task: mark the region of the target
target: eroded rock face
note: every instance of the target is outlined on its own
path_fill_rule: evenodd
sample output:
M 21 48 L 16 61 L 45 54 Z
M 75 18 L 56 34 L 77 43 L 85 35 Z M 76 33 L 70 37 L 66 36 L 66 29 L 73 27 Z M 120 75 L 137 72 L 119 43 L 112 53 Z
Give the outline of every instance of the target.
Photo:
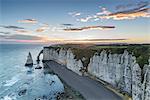
M 104 50 L 99 54 L 100 53 L 95 53 L 90 59 L 90 61 L 87 67 L 88 67 L 88 73 L 102 80 L 111 84 L 112 86 L 117 88 L 124 92 L 129 93 L 127 94 L 131 95 L 133 100 L 150 100 L 150 58 L 149 61 L 149 65 L 145 65 L 143 69 L 143 71 L 140 67 L 136 62 L 136 58 L 130 54 L 126 51 L 125 50 L 123 54 L 114 54 L 108 53 Z M 80 70 L 84 68 L 83 65 L 83 60 L 77 60 L 76 61 L 75 56 L 70 49 L 67 50 L 62 48 L 59 50 L 52 49 L 48 48 L 44 48 L 43 53 L 43 60 L 53 60 L 61 64 L 62 64 L 66 65 L 67 68 L 80 75 L 82 75 L 81 71 Z
M 136 58 L 130 54 L 126 51 L 125 50 L 123 54 L 107 54 L 106 51 L 103 51 L 99 54 L 96 53 L 90 60 L 90 62 L 88 68 L 88 73 L 95 76 L 100 79 L 109 83 L 113 86 L 120 89 L 121 91 L 126 92 L 132 96 L 133 100 L 150 100 L 150 63 L 149 65 L 145 65 L 145 67 L 143 70 L 143 75 L 142 74 L 142 70 L 138 64 L 136 62 Z M 142 78 L 143 77 L 143 80 Z
M 61 63 L 66 65 L 67 53 L 65 50 L 61 49 L 60 50 L 58 56 L 60 58 L 58 58 Z
M 67 52 L 67 57 L 66 61 L 67 65 L 66 63 L 68 69 L 69 69 L 75 72 L 80 75 L 82 74 L 80 71 L 80 70 L 83 66 L 82 62 L 80 61 L 82 60 L 78 60 L 78 62 L 75 58 L 74 60 L 75 56 L 76 55 L 73 55 L 72 51 L 69 49 Z
M 149 61 L 149 65 L 145 65 L 144 68 L 143 75 L 144 73 L 144 78 L 142 86 L 142 100 L 150 100 L 150 58 Z
M 67 66 L 67 68 L 75 72 L 80 75 L 82 75 L 82 72 L 81 74 L 80 70 L 83 66 L 82 62 L 80 61 L 82 60 L 78 60 L 78 62 L 75 58 L 75 54 L 74 56 L 72 52 L 70 49 L 66 50 L 62 48 L 59 50 L 51 49 L 46 47 L 45 49 L 44 47 L 43 54 L 43 60 L 47 61 L 48 60 L 53 60 L 59 63 Z
M 131 68 L 130 68 L 131 66 L 129 61 L 130 59 L 130 55 L 127 54 L 129 53 L 125 51 L 124 54 L 120 55 L 121 54 L 107 54 L 106 51 L 103 51 L 99 54 L 101 55 L 96 54 L 91 58 L 88 68 L 88 72 L 93 75 L 99 78 L 100 79 L 112 84 L 115 87 L 117 87 L 129 93 L 131 92 Z
M 48 47 L 44 47 L 43 52 L 43 61 L 46 61 L 50 60 L 50 55 L 51 57 L 50 50 Z
M 33 66 L 33 61 L 30 51 L 27 57 L 27 60 L 25 64 L 25 66 Z
M 141 100 L 142 99 L 141 94 L 142 90 L 141 85 L 142 87 L 141 82 L 141 70 L 138 64 L 134 64 L 133 66 L 132 73 L 132 98 L 134 98 L 134 100 Z

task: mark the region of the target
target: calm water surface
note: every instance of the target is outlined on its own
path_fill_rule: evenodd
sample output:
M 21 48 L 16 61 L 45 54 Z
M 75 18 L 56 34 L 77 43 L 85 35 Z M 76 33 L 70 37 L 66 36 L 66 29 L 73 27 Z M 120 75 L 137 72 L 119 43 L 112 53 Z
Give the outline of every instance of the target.
M 46 74 L 44 74 L 44 70 L 42 69 L 35 69 L 36 65 L 36 58 L 41 49 L 42 49 L 43 45 L 38 45 L 20 44 L 0 44 L 0 100 L 33 100 L 36 98 L 46 98 L 50 99 L 55 100 L 55 94 L 59 92 L 63 92 L 65 90 L 64 89 L 63 85 L 59 79 L 56 75 Z M 24 66 L 29 50 L 31 53 L 34 61 L 34 65 L 33 68 L 29 68 Z M 40 64 L 41 66 L 43 65 L 41 64 Z

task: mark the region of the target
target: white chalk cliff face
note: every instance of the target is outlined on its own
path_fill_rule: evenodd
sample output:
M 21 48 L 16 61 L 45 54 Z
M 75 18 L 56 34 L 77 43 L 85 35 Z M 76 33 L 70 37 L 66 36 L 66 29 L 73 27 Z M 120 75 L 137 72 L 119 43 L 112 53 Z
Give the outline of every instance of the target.
M 46 60 L 44 61 L 49 60 L 53 60 L 59 63 L 67 66 L 67 68 L 71 70 L 80 75 L 83 74 L 79 71 L 83 66 L 83 65 L 81 61 L 82 60 L 78 60 L 78 62 L 75 58 L 74 60 L 75 54 L 74 56 L 72 52 L 69 48 L 69 50 L 65 50 L 63 49 L 57 50 L 46 48 L 44 48 L 43 53 L 43 60 Z
M 107 54 L 106 51 L 103 51 L 99 54 L 101 55 L 95 54 L 90 60 L 90 62 L 88 68 L 88 72 L 93 75 L 99 78 L 100 79 L 105 81 L 111 84 L 115 87 L 117 87 L 124 91 L 128 92 L 130 95 L 131 91 L 131 70 L 130 66 L 131 68 L 132 58 L 130 54 L 129 56 L 127 51 L 125 51 L 123 55 L 117 54 Z
M 110 84 L 114 87 L 119 89 L 122 91 L 127 93 L 131 95 L 133 100 L 150 100 L 150 58 L 149 61 L 149 65 L 145 65 L 143 69 L 142 70 L 136 61 L 136 58 L 130 54 L 126 51 L 125 50 L 123 54 L 113 54 L 109 53 L 108 55 L 104 49 L 100 54 L 96 53 L 95 54 L 91 59 L 90 57 L 90 61 L 87 67 L 88 67 L 88 71 L 87 73 L 96 77 Z M 80 75 L 82 75 L 81 71 L 79 71 L 83 68 L 83 64 L 81 60 L 77 60 L 76 61 L 75 56 L 72 52 L 71 49 L 65 50 L 61 48 L 60 50 L 56 50 L 51 48 L 45 47 L 43 51 L 43 60 L 53 60 L 61 64 L 66 65 L 67 68 Z

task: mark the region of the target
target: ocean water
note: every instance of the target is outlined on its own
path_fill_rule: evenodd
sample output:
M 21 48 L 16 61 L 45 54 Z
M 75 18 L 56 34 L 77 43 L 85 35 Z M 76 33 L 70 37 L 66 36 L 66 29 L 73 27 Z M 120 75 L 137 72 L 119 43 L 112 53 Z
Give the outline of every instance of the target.
M 43 100 L 52 99 L 50 100 L 55 100 L 55 97 L 58 92 L 62 92 L 64 91 L 64 87 L 59 78 L 55 75 L 48 74 L 44 74 L 44 69 L 35 69 L 36 65 L 37 66 L 36 62 L 36 58 L 38 54 L 42 49 L 43 45 L 15 44 L 0 44 L 0 100 L 35 100 L 35 98 L 46 98 Z M 24 65 L 26 61 L 29 50 L 31 53 L 34 61 L 34 65 L 32 68 L 26 67 Z M 42 63 L 40 63 L 40 66 L 42 66 Z

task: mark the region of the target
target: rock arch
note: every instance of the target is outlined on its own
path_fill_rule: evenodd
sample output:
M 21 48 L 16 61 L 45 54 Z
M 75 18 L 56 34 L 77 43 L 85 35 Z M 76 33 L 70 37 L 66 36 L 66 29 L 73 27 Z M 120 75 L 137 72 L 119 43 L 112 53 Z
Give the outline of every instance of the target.
M 40 57 L 43 53 L 43 50 L 41 50 L 38 55 L 37 58 L 37 63 L 41 62 L 40 61 Z

